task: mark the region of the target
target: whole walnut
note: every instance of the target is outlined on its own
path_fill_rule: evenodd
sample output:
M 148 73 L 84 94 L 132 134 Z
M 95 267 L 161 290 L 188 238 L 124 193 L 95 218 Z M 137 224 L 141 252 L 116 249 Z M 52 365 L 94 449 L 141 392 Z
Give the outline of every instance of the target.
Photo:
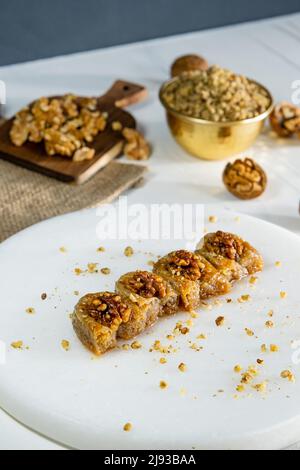
M 223 174 L 223 181 L 229 192 L 238 198 L 246 200 L 257 198 L 265 191 L 267 184 L 267 177 L 265 172 L 260 165 L 249 158 L 243 160 L 239 159 L 232 163 L 227 164 Z
M 283 102 L 276 105 L 270 116 L 270 123 L 274 131 L 281 137 L 289 137 L 296 134 L 300 137 L 300 108 L 299 108 L 292 104 L 287 102 Z
M 208 68 L 208 64 L 206 60 L 202 57 L 197 55 L 193 55 L 192 54 L 188 55 L 185 55 L 180 57 L 174 61 L 171 67 L 171 76 L 174 77 L 178 76 L 185 72 L 193 71 L 198 70 L 207 70 Z

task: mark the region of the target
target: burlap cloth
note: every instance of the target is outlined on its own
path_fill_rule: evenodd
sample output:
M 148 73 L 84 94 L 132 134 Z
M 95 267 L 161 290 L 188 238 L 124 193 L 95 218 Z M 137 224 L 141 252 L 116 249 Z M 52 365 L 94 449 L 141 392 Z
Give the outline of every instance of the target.
M 106 202 L 110 202 L 119 196 L 124 191 L 138 183 L 142 178 L 146 170 L 143 166 L 131 164 L 125 164 L 115 161 L 111 163 L 82 186 L 73 186 L 22 168 L 0 159 L 0 242 L 21 230 L 40 221 L 59 215 L 89 207 L 93 207 Z

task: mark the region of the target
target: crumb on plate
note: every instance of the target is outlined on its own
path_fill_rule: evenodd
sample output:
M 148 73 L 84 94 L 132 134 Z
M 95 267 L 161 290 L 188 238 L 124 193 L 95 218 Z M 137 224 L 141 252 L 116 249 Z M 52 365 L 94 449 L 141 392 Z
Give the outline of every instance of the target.
M 224 325 L 225 321 L 225 317 L 221 316 L 219 316 L 215 321 L 216 325 L 219 327 Z
M 132 425 L 131 423 L 127 423 L 123 426 L 123 430 L 126 432 L 127 432 L 131 431 L 133 426 Z
M 181 372 L 185 372 L 187 369 L 187 368 L 186 364 L 182 363 L 180 363 L 178 367 L 178 368 Z
M 17 341 L 11 343 L 11 347 L 14 349 L 22 349 L 23 347 L 23 341 L 19 341 L 21 340 Z
M 126 257 L 132 257 L 134 253 L 134 251 L 132 247 L 130 246 L 129 246 L 125 248 L 124 253 Z
M 26 309 L 26 313 L 29 314 L 35 314 L 35 309 L 32 307 L 30 307 Z
M 161 380 L 159 385 L 161 389 L 165 389 L 168 388 L 168 383 L 166 381 L 162 380 Z
M 70 347 L 70 343 L 69 341 L 64 339 L 64 340 L 61 341 L 61 345 L 62 347 L 65 351 L 69 351 Z
M 285 370 L 281 372 L 281 378 L 286 379 L 287 379 L 291 382 L 295 382 L 295 375 L 289 370 Z

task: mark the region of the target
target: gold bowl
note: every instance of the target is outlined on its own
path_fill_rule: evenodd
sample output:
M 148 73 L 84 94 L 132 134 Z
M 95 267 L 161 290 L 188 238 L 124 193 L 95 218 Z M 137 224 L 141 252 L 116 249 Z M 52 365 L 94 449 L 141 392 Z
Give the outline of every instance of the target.
M 244 151 L 251 146 L 261 132 L 265 121 L 272 111 L 274 106 L 272 95 L 266 88 L 259 83 L 251 80 L 267 92 L 271 103 L 268 109 L 256 117 L 237 121 L 219 123 L 191 117 L 183 114 L 172 109 L 166 104 L 163 98 L 163 94 L 166 87 L 179 78 L 175 78 L 164 83 L 161 88 L 159 94 L 160 100 L 166 111 L 167 122 L 173 136 L 180 146 L 193 156 L 203 159 L 210 160 L 219 160 Z

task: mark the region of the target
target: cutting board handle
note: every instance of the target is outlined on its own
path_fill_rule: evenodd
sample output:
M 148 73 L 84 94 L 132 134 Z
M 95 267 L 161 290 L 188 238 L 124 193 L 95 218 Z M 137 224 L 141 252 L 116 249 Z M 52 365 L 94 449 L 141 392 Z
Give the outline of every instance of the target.
M 111 103 L 118 107 L 123 108 L 136 103 L 143 101 L 147 96 L 147 90 L 145 87 L 129 82 L 121 80 L 117 80 L 112 86 L 104 96 L 106 101 L 111 101 Z

